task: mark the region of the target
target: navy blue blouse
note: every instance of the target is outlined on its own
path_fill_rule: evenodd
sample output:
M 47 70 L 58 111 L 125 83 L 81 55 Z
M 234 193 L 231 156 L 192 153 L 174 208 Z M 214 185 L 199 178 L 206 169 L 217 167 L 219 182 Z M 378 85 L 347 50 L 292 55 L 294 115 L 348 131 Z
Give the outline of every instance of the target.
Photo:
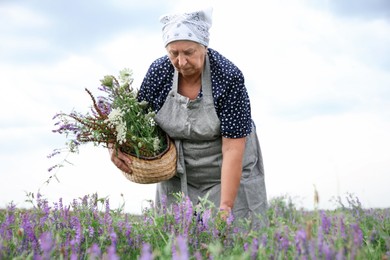
M 215 50 L 208 48 L 208 54 L 210 63 L 211 77 L 214 105 L 218 116 L 221 122 L 221 135 L 228 138 L 238 138 L 247 136 L 251 133 L 252 125 L 250 102 L 247 90 L 244 81 L 244 77 L 239 68 L 230 61 Z M 174 68 L 167 56 L 163 56 L 152 63 L 147 72 L 141 85 L 138 95 L 138 99 L 147 101 L 154 111 L 157 113 L 164 103 L 169 92 L 172 88 L 174 71 Z

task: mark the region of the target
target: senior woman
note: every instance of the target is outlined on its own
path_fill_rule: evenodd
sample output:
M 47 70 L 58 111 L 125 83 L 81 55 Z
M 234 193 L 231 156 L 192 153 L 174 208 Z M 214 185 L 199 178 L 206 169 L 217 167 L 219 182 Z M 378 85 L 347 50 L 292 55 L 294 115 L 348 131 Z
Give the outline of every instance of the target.
M 198 203 L 199 198 L 205 197 L 221 210 L 231 212 L 236 220 L 244 218 L 251 219 L 254 225 L 262 224 L 260 216 L 264 214 L 267 208 L 267 201 L 262 156 L 254 124 L 251 117 L 250 103 L 242 72 L 230 61 L 215 50 L 208 48 L 212 9 L 193 12 L 163 16 L 161 20 L 163 27 L 163 38 L 167 55 L 155 60 L 150 66 L 139 90 L 139 100 L 146 100 L 156 113 L 155 121 L 174 140 L 178 152 L 177 173 L 172 179 L 157 184 L 156 205 L 161 205 L 163 197 L 170 204 L 176 202 L 173 193 L 182 192 L 189 197 L 194 205 Z M 111 153 L 111 159 L 118 168 L 124 171 L 130 171 L 128 158 L 120 153 Z

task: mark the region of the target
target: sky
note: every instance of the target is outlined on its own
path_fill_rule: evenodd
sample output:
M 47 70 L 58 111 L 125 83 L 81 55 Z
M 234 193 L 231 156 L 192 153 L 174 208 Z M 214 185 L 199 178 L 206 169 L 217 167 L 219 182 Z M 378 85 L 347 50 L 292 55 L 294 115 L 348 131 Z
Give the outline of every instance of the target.
M 83 1 L 15 0 L 0 0 L 0 73 L 1 77 L 0 116 L 0 208 L 13 203 L 20 207 L 32 207 L 30 199 L 39 193 L 52 204 L 61 198 L 65 204 L 96 192 L 100 198 L 108 198 L 111 208 L 123 207 L 129 213 L 139 213 L 154 200 L 155 184 L 138 184 L 128 181 L 111 162 L 108 153 L 104 148 L 86 145 L 80 149 L 80 153 L 66 158 L 73 163 L 56 171 L 57 181 L 47 169 L 64 158 L 59 157 L 47 158 L 53 149 L 62 147 L 66 141 L 64 136 L 53 133 L 54 125 L 52 118 L 57 112 L 88 111 L 91 103 L 83 88 L 97 90 L 100 79 L 109 74 L 117 75 L 120 69 L 129 68 L 134 72 L 134 87 L 138 88 L 151 62 L 164 54 L 159 17 L 163 14 L 208 6 L 213 6 L 213 22 L 209 47 L 215 49 L 232 61 L 243 71 L 251 102 L 252 116 L 257 126 L 263 157 L 268 198 L 289 197 L 299 207 L 310 209 L 317 206 L 314 201 L 314 190 L 319 194 L 319 208 L 332 209 L 338 206 L 337 197 L 344 202 L 351 195 L 367 208 L 390 207 L 389 185 L 390 177 L 390 2 L 386 0 L 321 0 L 317 1 L 289 0 L 195 1 L 171 0 L 164 1 L 144 0 Z

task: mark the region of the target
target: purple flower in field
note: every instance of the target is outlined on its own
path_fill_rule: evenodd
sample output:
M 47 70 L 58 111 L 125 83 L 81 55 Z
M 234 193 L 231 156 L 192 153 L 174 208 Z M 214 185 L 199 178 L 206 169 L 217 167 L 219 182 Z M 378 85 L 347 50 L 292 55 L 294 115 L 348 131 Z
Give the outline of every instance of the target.
M 188 231 L 191 224 L 193 220 L 194 212 L 193 206 L 191 201 L 188 196 L 184 196 L 180 202 L 172 205 L 175 222 L 175 224 L 179 226 L 184 234 L 188 234 Z
M 212 214 L 211 213 L 211 209 L 207 209 L 205 210 L 204 210 L 201 217 L 203 219 L 201 220 L 204 230 L 210 229 L 209 228 L 209 222 L 211 218 Z
M 226 220 L 228 226 L 231 226 L 234 220 L 234 216 L 232 212 L 230 212 Z
M 110 208 L 109 199 L 106 199 L 106 204 L 104 218 L 104 222 L 106 226 L 107 224 L 110 228 L 112 224 L 112 219 L 110 213 Z
M 324 243 L 321 250 L 322 259 L 329 260 L 330 260 L 334 259 L 334 255 L 333 251 L 330 246 L 326 243 Z
M 251 259 L 257 259 L 257 257 L 259 246 L 259 242 L 257 238 L 254 238 L 252 242 L 251 251 Z
M 193 206 L 191 201 L 189 197 L 187 196 L 186 196 L 184 204 L 185 216 L 186 222 L 190 222 L 192 221 L 193 213 L 194 215 L 193 210 Z
M 82 238 L 82 229 L 80 221 L 78 217 L 76 216 L 72 216 L 71 221 L 72 227 L 75 231 L 75 235 L 74 239 L 75 243 L 79 246 L 81 244 Z
M 308 249 L 308 253 L 310 257 L 309 259 L 317 259 L 316 254 L 316 247 L 314 239 L 313 241 L 312 239 L 309 243 Z
M 287 237 L 282 233 L 281 233 L 278 231 L 276 231 L 274 236 L 276 241 L 278 242 L 278 249 L 282 251 L 287 251 L 289 246 L 289 241 Z
M 244 250 L 244 251 L 248 251 L 249 249 L 249 243 L 247 242 L 245 242 L 243 246 Z
M 345 260 L 344 255 L 342 247 L 337 253 L 335 257 L 336 260 L 344 260 L 344 258 Z
M 345 227 L 344 219 L 342 216 L 340 219 L 339 227 L 340 237 L 344 240 L 345 240 L 347 236 L 346 234 Z
M 153 256 L 150 244 L 148 243 L 144 243 L 142 247 L 142 250 L 141 255 L 139 259 L 140 260 L 153 260 Z
M 167 197 L 168 196 L 164 195 L 161 197 L 161 204 L 162 214 L 166 215 L 167 213 Z
M 91 226 L 89 226 L 88 229 L 88 234 L 91 239 L 94 235 L 94 228 Z
M 176 224 L 180 224 L 181 222 L 181 217 L 182 217 L 179 205 L 178 204 L 174 204 L 172 205 L 173 211 L 175 222 Z
M 76 252 L 72 251 L 72 253 L 70 257 L 70 260 L 78 260 L 78 256 Z
M 9 227 L 13 225 L 15 221 L 15 212 L 16 206 L 15 204 L 11 202 L 8 206 L 7 208 L 7 212 L 5 221 L 0 225 L 0 236 L 5 239 L 9 241 L 12 237 L 12 229 L 10 228 Z
M 38 240 L 36 236 L 35 235 L 33 222 L 32 224 L 30 217 L 28 213 L 24 213 L 22 216 L 22 227 L 24 231 L 25 237 L 26 240 L 31 243 L 33 249 L 37 251 L 38 251 Z
M 54 242 L 52 238 L 52 236 L 50 232 L 46 232 L 42 233 L 39 239 L 40 246 L 42 250 L 42 259 L 50 259 L 50 257 L 51 253 L 54 248 Z
M 87 250 L 89 258 L 87 259 L 93 260 L 97 259 L 96 260 L 101 258 L 101 251 L 99 247 L 95 242 L 91 247 Z
M 324 242 L 324 234 L 321 226 L 318 227 L 317 242 L 318 248 L 321 248 Z
M 330 218 L 326 215 L 325 211 L 321 211 L 320 214 L 321 218 L 321 222 L 322 230 L 323 230 L 325 234 L 329 234 L 331 226 L 331 222 Z
M 112 260 L 118 260 L 120 259 L 118 255 L 116 253 L 116 249 L 114 245 L 112 245 L 108 247 L 107 252 L 105 255 L 106 257 L 103 256 L 103 259 Z
M 284 251 L 287 251 L 289 247 L 289 241 L 287 237 L 283 236 L 281 236 L 280 239 L 280 249 Z
M 306 232 L 304 229 L 300 229 L 296 232 L 295 239 L 295 246 L 299 256 L 306 253 L 307 247 L 307 243 Z
M 357 248 L 361 246 L 363 242 L 363 235 L 362 231 L 359 226 L 358 224 L 351 224 L 351 227 L 353 231 L 353 240 L 354 244 Z
M 180 235 L 176 237 L 175 242 L 172 246 L 172 259 L 175 260 L 185 260 L 189 259 L 189 252 L 187 244 L 187 241 L 185 237 L 181 235 Z
M 110 237 L 112 245 L 114 245 L 115 246 L 117 242 L 117 235 L 114 231 L 110 233 Z

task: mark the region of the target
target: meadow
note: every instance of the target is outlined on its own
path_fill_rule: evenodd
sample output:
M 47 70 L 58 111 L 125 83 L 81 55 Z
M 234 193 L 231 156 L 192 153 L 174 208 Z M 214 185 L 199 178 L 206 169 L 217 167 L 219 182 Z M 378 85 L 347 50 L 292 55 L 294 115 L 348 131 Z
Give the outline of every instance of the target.
M 29 193 L 27 198 L 31 203 L 31 208 L 27 209 L 18 208 L 12 203 L 0 211 L 0 259 L 139 259 L 143 260 L 160 259 L 225 259 L 383 259 L 390 259 L 390 209 L 364 209 L 358 198 L 350 194 L 337 200 L 337 208 L 333 210 L 323 210 L 317 209 L 309 211 L 297 208 L 292 199 L 287 196 L 270 199 L 266 219 L 267 224 L 257 230 L 251 230 L 245 220 L 234 220 L 232 215 L 223 221 L 206 199 L 194 207 L 186 197 L 177 195 L 177 203 L 170 208 L 166 207 L 157 212 L 152 203 L 139 215 L 125 213 L 122 207 L 111 210 L 108 198 L 99 198 L 97 194 L 86 195 L 82 198 L 75 199 L 68 205 L 64 205 L 61 199 L 57 202 L 50 203 L 40 194 Z M 239 223 L 243 226 L 238 229 L 234 223 Z

